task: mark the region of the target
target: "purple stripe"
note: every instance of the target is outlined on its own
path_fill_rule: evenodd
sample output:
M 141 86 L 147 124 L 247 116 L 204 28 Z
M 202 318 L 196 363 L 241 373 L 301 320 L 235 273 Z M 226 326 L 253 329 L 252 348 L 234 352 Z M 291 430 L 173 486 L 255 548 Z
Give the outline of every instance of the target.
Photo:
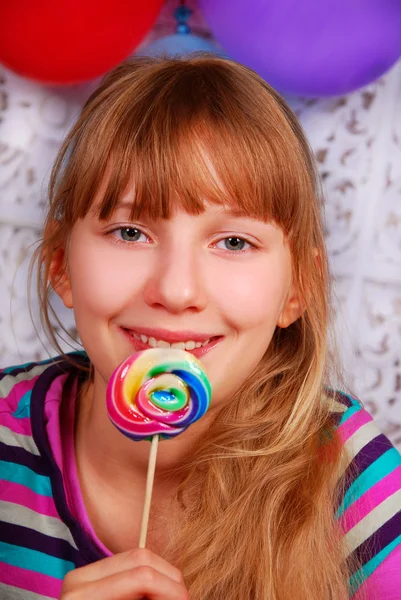
M 351 399 L 341 392 L 337 391 L 333 393 L 333 390 L 327 390 L 326 388 L 325 392 L 330 398 L 334 398 L 337 403 L 343 404 L 346 408 L 350 408 L 352 405 Z M 331 412 L 331 419 L 334 426 L 336 428 L 338 427 L 343 416 L 344 412 L 343 411 L 339 412 Z
M 336 413 L 332 413 L 334 412 L 330 413 L 330 421 L 332 425 L 335 430 L 338 429 L 343 413 L 340 412 Z
M 380 434 L 364 446 L 355 456 L 345 471 L 344 475 L 346 483 L 346 491 L 351 484 L 372 464 L 386 452 L 394 446 L 384 434 Z
M 348 396 L 344 393 L 340 391 L 336 391 L 334 395 L 335 400 L 340 403 L 344 405 L 348 408 L 352 407 L 353 403 L 349 396 Z
M 13 377 L 19 374 L 20 373 L 24 372 L 28 369 L 25 368 L 17 367 L 10 372 L 8 372 L 0 371 L 0 381 L 4 378 L 8 376 L 12 376 Z
M 3 460 L 7 462 L 23 465 L 27 467 L 34 472 L 40 475 L 47 475 L 47 470 L 43 464 L 41 457 L 30 453 L 30 452 L 20 447 L 12 446 L 0 442 L 0 460 Z
M 357 465 L 360 473 L 364 471 L 368 467 L 390 449 L 394 446 L 384 434 L 380 434 L 366 444 L 356 455 L 353 460 L 353 463 Z
M 368 538 L 357 547 L 351 555 L 356 555 L 358 561 L 361 565 L 365 564 L 401 534 L 401 509 L 392 518 L 387 521 Z
M 15 377 L 22 373 L 26 373 L 28 372 L 40 364 L 41 363 L 37 363 L 33 362 L 24 366 L 17 366 L 10 371 L 4 372 L 5 371 L 0 371 L 0 381 L 5 377 L 10 376 Z
M 18 546 L 42 552 L 51 556 L 75 563 L 76 565 L 79 560 L 78 551 L 65 540 L 49 536 L 29 528 L 23 526 L 2 522 L 1 525 L 1 541 Z
M 58 363 L 50 365 L 39 377 L 33 389 L 31 399 L 31 417 L 33 436 L 43 460 L 47 467 L 48 474 L 51 480 L 53 495 L 58 514 L 69 529 L 80 552 L 77 556 L 77 567 L 82 566 L 100 559 L 105 558 L 105 556 L 88 537 L 79 522 L 71 515 L 66 500 L 62 475 L 55 461 L 48 443 L 45 426 L 44 404 L 43 400 L 55 378 L 64 374 L 70 374 L 63 387 L 67 398 L 75 381 L 78 377 L 83 381 L 88 375 L 85 371 L 77 371 L 77 366 L 64 361 Z M 89 362 L 86 355 L 73 353 L 70 357 L 78 364 L 88 368 Z

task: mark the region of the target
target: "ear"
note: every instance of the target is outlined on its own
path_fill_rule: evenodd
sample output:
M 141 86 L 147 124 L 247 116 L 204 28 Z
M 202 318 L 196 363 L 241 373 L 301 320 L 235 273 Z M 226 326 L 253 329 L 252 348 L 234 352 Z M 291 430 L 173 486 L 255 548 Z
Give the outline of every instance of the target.
M 287 328 L 301 316 L 305 311 L 309 301 L 309 295 L 311 291 L 307 292 L 307 297 L 301 295 L 299 289 L 299 285 L 297 285 L 293 282 L 289 293 L 280 314 L 277 322 L 277 326 L 283 328 Z M 314 264 L 311 265 L 311 269 L 316 268 L 320 276 L 322 275 L 322 259 L 317 248 L 313 248 L 312 252 L 312 256 Z
M 286 328 L 298 319 L 303 313 L 305 309 L 304 304 L 302 301 L 299 293 L 295 286 L 293 285 L 285 301 L 277 322 L 277 326 L 281 328 Z
M 60 248 L 54 251 L 49 270 L 49 281 L 53 289 L 59 296 L 67 308 L 73 308 L 72 293 L 66 260 L 65 251 Z

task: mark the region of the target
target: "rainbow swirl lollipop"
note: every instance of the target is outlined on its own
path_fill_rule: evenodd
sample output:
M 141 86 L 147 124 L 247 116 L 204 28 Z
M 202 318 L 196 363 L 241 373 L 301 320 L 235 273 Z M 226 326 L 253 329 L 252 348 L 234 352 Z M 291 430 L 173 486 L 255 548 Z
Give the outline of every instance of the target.
M 106 397 L 108 415 L 115 426 L 126 436 L 136 441 L 151 439 L 154 434 L 166 439 L 177 436 L 198 419 L 203 416 L 209 407 L 211 396 L 211 386 L 200 362 L 191 354 L 182 350 L 154 348 L 134 354 L 120 364 L 111 377 L 108 385 Z

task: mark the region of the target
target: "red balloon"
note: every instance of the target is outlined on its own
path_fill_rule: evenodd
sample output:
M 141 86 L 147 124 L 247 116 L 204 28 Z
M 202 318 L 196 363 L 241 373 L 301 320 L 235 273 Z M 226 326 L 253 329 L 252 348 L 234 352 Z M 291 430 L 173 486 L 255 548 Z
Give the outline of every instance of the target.
M 0 63 L 19 74 L 26 77 L 48 83 L 59 84 L 72 84 L 92 79 L 101 75 L 130 55 L 153 25 L 163 4 L 163 0 L 19 0 L 0 0 Z

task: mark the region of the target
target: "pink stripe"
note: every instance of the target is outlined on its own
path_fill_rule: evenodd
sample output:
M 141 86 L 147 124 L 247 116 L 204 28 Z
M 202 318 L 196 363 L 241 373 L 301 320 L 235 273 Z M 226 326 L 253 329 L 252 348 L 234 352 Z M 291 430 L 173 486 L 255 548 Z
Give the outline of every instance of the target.
M 377 506 L 389 497 L 401 489 L 401 465 L 386 476 L 367 491 L 346 510 L 340 520 L 340 524 L 345 534 L 351 529 Z
M 20 589 L 29 591 L 53 598 L 59 598 L 59 596 L 61 591 L 62 581 L 53 577 L 17 567 L 4 563 L 0 563 L 0 582 Z
M 15 384 L 11 390 L 8 396 L 2 399 L 4 403 L 8 406 L 11 413 L 15 412 L 18 406 L 19 401 L 24 394 L 32 389 L 39 375 L 35 375 L 34 377 L 23 380 Z
M 337 430 L 344 444 L 360 427 L 374 419 L 372 417 L 366 410 L 362 409 L 357 412 L 353 414 L 350 418 L 337 428 Z
M 43 515 L 58 518 L 59 516 L 55 506 L 53 498 L 37 494 L 27 487 L 21 484 L 12 482 L 2 482 L 6 484 L 2 489 L 1 499 L 5 501 L 23 506 Z
M 9 413 L 4 412 L 0 412 L 0 424 L 8 428 L 15 433 L 30 436 L 32 436 L 31 422 L 29 417 L 27 417 L 20 419 L 14 417 Z
M 56 462 L 61 471 L 63 471 L 63 461 L 61 444 L 60 423 L 64 418 L 60 419 L 60 406 L 63 395 L 63 387 L 69 374 L 65 374 L 56 378 L 52 383 L 46 395 L 45 404 L 45 412 L 46 432 L 53 455 Z M 74 395 L 71 397 L 75 398 L 75 393 L 76 392 L 72 392 Z M 74 391 L 76 388 L 74 384 Z
M 71 401 L 67 406 L 68 410 L 64 414 L 61 425 L 62 429 L 61 437 L 63 445 L 63 455 L 64 459 L 63 472 L 64 483 L 68 506 L 72 514 L 79 522 L 89 537 L 106 556 L 112 556 L 111 552 L 101 541 L 97 536 L 90 521 L 82 496 L 79 480 L 75 456 L 74 437 L 75 403 Z M 76 394 L 76 381 L 72 390 L 73 398 Z
M 401 546 L 397 546 L 391 553 L 376 569 L 352 597 L 352 600 L 364 600 L 368 599 L 375 600 L 400 600 L 401 596 Z

